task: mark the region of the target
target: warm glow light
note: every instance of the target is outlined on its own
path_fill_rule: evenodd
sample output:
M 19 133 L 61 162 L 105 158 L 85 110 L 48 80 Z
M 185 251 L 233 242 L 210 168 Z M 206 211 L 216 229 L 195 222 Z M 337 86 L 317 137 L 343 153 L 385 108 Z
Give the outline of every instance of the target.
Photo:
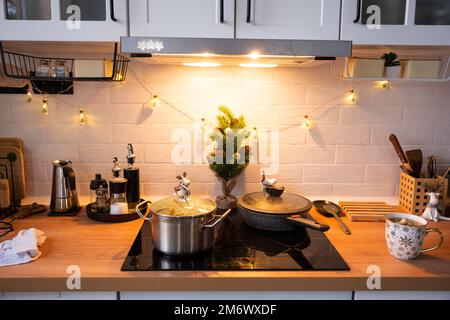
M 200 127 L 202 132 L 206 130 L 206 120 L 205 118 L 201 118 L 201 123 Z
M 381 88 L 385 89 L 389 87 L 389 81 L 385 80 L 381 81 L 378 81 L 378 86 Z
M 29 89 L 26 95 L 26 102 L 30 103 L 31 101 L 32 103 L 32 94 L 31 89 Z
M 260 56 L 261 55 L 257 52 L 253 52 L 248 55 L 251 59 L 255 60 L 259 58 Z
M 154 95 L 152 99 L 152 106 L 153 108 L 157 107 L 157 106 L 159 102 L 159 97 L 156 95 Z
M 352 89 L 353 90 L 349 90 L 348 99 L 351 103 L 355 103 L 356 101 L 356 94 L 354 90 Z
M 41 109 L 41 114 L 46 116 L 47 114 L 48 116 L 48 103 L 47 99 L 43 99 Z
M 80 125 L 86 125 L 87 121 L 86 115 L 83 109 L 80 109 L 79 112 L 79 121 Z
M 210 57 L 214 55 L 212 54 L 207 52 L 203 52 L 205 53 L 198 54 L 198 56 L 205 57 Z
M 274 68 L 278 66 L 277 64 L 269 63 L 243 63 L 238 65 L 241 67 L 252 68 Z
M 316 125 L 314 121 L 315 120 L 310 119 L 308 115 L 305 115 L 304 118 L 304 124 L 303 122 L 304 126 L 308 129 L 311 129 L 315 127 Z
M 187 62 L 183 63 L 184 66 L 193 67 L 218 67 L 222 65 L 220 63 L 208 62 Z

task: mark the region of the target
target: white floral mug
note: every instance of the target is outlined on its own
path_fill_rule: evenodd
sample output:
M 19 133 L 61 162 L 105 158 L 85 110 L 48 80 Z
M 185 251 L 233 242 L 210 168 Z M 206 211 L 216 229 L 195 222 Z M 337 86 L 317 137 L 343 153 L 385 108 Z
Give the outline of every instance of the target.
M 386 220 L 385 235 L 389 252 L 395 257 L 402 260 L 407 260 L 416 258 L 419 254 L 439 248 L 442 244 L 444 238 L 442 232 L 437 228 L 427 228 L 428 221 L 425 219 L 411 214 L 399 213 L 386 214 Z M 426 249 L 422 249 L 422 244 L 425 237 L 429 232 L 435 232 L 439 234 L 440 238 L 439 243 L 435 246 Z M 409 224 L 401 224 L 406 222 Z

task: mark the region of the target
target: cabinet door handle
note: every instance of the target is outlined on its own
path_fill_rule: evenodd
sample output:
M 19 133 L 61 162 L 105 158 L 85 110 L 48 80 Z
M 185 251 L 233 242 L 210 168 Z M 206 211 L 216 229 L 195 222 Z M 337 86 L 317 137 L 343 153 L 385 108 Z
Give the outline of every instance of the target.
M 247 0 L 247 6 L 246 19 L 246 23 L 251 23 L 251 10 L 252 0 Z
M 353 23 L 359 23 L 359 22 L 361 18 L 361 4 L 362 0 L 357 0 L 357 8 L 356 17 L 354 21 L 353 19 Z
M 220 23 L 224 23 L 224 0 L 220 0 L 220 5 L 219 3 L 220 9 L 219 9 L 220 11 L 220 17 L 219 19 Z
M 118 21 L 116 17 L 115 18 L 114 5 L 114 0 L 110 0 L 110 16 L 112 21 L 116 22 Z

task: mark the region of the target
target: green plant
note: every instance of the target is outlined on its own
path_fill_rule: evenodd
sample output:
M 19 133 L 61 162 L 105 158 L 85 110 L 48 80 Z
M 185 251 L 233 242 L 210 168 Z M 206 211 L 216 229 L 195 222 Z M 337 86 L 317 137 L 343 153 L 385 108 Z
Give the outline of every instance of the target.
M 228 107 L 221 105 L 219 108 L 220 113 L 217 117 L 217 125 L 208 134 L 211 141 L 215 144 L 215 148 L 208 156 L 209 168 L 216 173 L 216 175 L 227 181 L 236 177 L 246 168 L 249 162 L 250 154 L 250 147 L 244 143 L 249 134 L 245 118 L 242 116 L 236 117 Z M 233 154 L 227 154 L 227 144 L 229 144 L 234 141 L 233 150 Z
M 386 53 L 380 58 L 383 58 L 385 60 L 385 64 L 383 64 L 387 67 L 392 66 L 396 66 L 400 65 L 400 61 L 398 60 L 398 56 L 397 54 L 393 52 L 388 52 L 390 53 Z

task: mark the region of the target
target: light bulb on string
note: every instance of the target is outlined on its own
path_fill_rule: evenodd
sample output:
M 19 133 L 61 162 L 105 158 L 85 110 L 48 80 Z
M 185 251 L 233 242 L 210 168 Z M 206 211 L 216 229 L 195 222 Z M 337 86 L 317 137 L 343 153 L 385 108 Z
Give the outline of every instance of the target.
M 354 103 L 356 102 L 356 94 L 354 89 L 350 89 L 352 90 L 349 90 L 348 98 L 349 102 Z
M 258 131 L 257 127 L 253 127 L 251 132 L 249 134 L 249 139 L 252 140 L 256 140 L 258 136 Z
M 385 80 L 381 80 L 383 81 L 378 81 L 378 86 L 383 89 L 385 89 L 389 88 L 389 81 Z
M 202 132 L 203 132 L 207 129 L 206 126 L 206 120 L 205 118 L 201 118 L 201 122 L 200 127 Z
M 158 96 L 156 95 L 154 95 L 146 101 L 143 105 L 146 108 L 152 109 L 157 107 L 160 101 Z
M 86 125 L 87 121 L 87 118 L 84 110 L 82 109 L 80 109 L 79 112 L 79 124 L 82 125 Z
M 159 97 L 156 95 L 154 95 L 151 101 L 152 107 L 155 108 L 158 106 L 159 102 Z
M 308 129 L 311 129 L 315 127 L 315 123 L 314 120 L 313 120 L 307 115 L 305 115 L 304 118 L 304 124 L 303 122 L 304 126 Z
M 26 95 L 26 102 L 28 102 L 28 103 L 32 102 L 32 90 L 33 89 L 29 88 Z
M 41 114 L 47 116 L 49 111 L 48 110 L 48 101 L 45 97 L 42 102 L 41 109 Z

